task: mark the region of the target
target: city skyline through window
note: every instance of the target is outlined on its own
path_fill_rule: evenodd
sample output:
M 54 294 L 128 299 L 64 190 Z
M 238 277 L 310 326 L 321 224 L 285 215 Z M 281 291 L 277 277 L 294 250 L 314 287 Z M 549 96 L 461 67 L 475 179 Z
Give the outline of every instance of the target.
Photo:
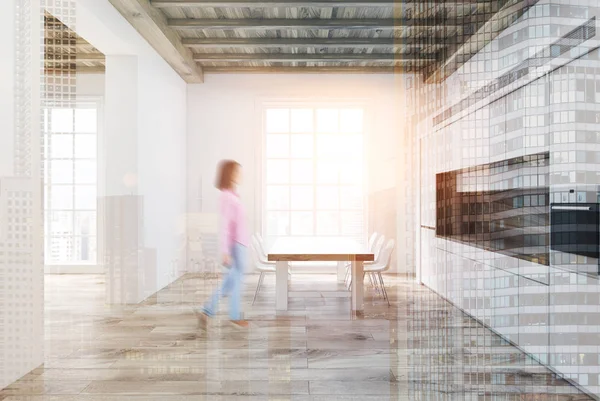
M 96 232 L 97 154 L 98 112 L 96 103 L 78 103 L 75 108 L 54 108 L 44 110 L 44 171 L 45 245 L 45 263 L 50 265 L 63 264 L 96 264 Z

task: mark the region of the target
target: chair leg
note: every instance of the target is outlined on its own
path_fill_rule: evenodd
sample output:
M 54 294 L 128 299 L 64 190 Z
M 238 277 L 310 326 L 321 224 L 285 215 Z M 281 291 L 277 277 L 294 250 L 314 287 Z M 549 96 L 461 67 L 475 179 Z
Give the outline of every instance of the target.
M 369 273 L 368 275 L 369 275 L 370 282 L 372 286 L 376 289 L 377 289 L 376 283 L 373 281 L 373 277 L 372 274 Z
M 383 299 L 387 299 L 387 294 L 385 291 L 385 283 L 384 285 L 382 276 L 380 272 L 378 272 L 373 274 L 377 275 L 376 276 L 376 278 L 379 282 L 382 288 L 382 296 L 385 298 Z
M 382 292 L 381 291 L 379 287 L 377 276 L 373 273 L 369 273 L 371 281 L 375 289 L 378 294 Z
M 264 272 L 261 272 L 258 282 L 258 283 L 253 300 L 252 304 L 254 305 L 255 302 L 261 286 L 262 282 L 264 278 Z
M 385 286 L 381 272 L 378 273 L 378 274 L 384 296 L 388 304 L 389 307 L 390 305 L 390 303 Z

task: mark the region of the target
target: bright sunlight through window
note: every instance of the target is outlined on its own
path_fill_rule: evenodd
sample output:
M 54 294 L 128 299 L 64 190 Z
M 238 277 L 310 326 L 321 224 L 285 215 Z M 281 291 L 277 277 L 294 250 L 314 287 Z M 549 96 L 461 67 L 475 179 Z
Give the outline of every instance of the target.
M 334 236 L 347 236 L 362 242 L 365 230 L 365 213 L 363 189 L 364 163 L 363 147 L 364 111 L 360 108 L 270 108 L 266 109 L 264 118 L 265 144 L 265 214 L 265 234 L 270 240 L 279 237 Z
M 96 199 L 97 163 L 96 159 L 97 147 L 97 106 L 93 103 L 86 103 L 74 108 L 66 108 L 48 109 L 44 111 L 44 137 L 45 249 L 45 264 L 96 264 Z

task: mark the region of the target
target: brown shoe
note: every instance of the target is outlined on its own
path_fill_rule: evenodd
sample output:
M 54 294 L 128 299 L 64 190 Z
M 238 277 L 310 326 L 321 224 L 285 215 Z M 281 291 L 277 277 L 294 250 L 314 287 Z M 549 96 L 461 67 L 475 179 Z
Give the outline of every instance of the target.
M 231 323 L 236 327 L 241 328 L 248 328 L 249 326 L 249 325 L 248 321 L 244 320 L 240 320 L 234 321 L 232 319 Z
M 198 321 L 198 328 L 205 330 L 207 329 L 208 325 L 209 316 L 205 313 L 203 311 L 194 309 L 193 311 Z

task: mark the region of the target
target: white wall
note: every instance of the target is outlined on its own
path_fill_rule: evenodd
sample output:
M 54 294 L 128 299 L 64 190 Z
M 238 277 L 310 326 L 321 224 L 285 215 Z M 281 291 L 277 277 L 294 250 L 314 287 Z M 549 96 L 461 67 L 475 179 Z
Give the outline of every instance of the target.
M 136 82 L 134 106 L 137 127 L 129 130 L 148 133 L 137 137 L 137 143 L 132 145 L 137 150 L 135 154 L 138 159 L 135 163 L 140 173 L 139 191 L 145 195 L 144 210 L 145 231 L 143 247 L 152 249 L 163 248 L 157 254 L 157 266 L 161 267 L 156 273 L 156 280 L 151 280 L 146 292 L 151 292 L 166 285 L 175 278 L 178 271 L 172 268 L 174 259 L 183 260 L 181 254 L 184 238 L 178 236 L 175 240 L 169 237 L 175 231 L 182 232 L 183 211 L 185 207 L 185 193 L 180 190 L 185 186 L 185 159 L 180 156 L 185 153 L 186 129 L 186 89 L 176 80 L 155 79 L 159 76 L 171 76 L 171 71 L 166 67 L 150 60 L 149 64 L 152 68 L 135 68 Z M 106 74 L 77 74 L 77 95 L 81 97 L 102 97 L 103 103 L 106 92 Z M 124 97 L 127 80 L 123 83 L 113 82 L 115 101 L 109 103 L 115 107 L 109 113 L 119 113 L 127 108 Z M 121 129 L 128 115 L 112 118 L 119 127 L 110 130 L 115 132 L 113 147 L 124 145 Z M 155 163 L 157 155 L 172 162 L 162 163 Z M 119 176 L 112 183 L 122 185 Z M 101 148 L 108 144 L 100 137 Z M 135 157 L 131 152 L 124 156 L 130 159 Z M 109 61 L 120 56 L 109 56 Z M 118 66 L 112 65 L 111 71 Z M 109 112 L 104 108 L 103 113 Z
M 138 302 L 174 280 L 180 271 L 177 265 L 185 259 L 183 219 L 185 215 L 186 84 L 107 0 L 77 0 L 77 20 L 72 29 L 107 56 L 107 75 L 80 75 L 81 89 L 77 92 L 82 95 L 94 95 L 104 84 L 105 90 L 104 158 L 98 162 L 105 166 L 105 177 L 99 197 L 137 196 L 137 209 L 128 211 L 139 216 L 138 223 L 126 229 L 136 233 L 138 261 L 132 265 L 136 272 L 128 275 L 127 284 L 117 292 L 111 290 L 123 283 L 118 273 L 109 275 L 107 293 L 120 296 L 109 298 L 109 302 Z M 119 224 L 113 220 L 99 223 L 106 228 L 105 237 Z M 128 174 L 135 176 L 137 181 L 127 186 L 123 178 Z M 104 249 L 116 259 L 120 248 L 115 245 L 114 249 Z M 132 68 L 117 68 L 122 60 L 130 60 Z M 118 110 L 129 110 L 125 114 Z
M 186 100 L 186 84 L 171 69 L 166 63 L 146 64 L 145 59 L 141 59 L 138 86 L 138 147 L 139 193 L 144 199 L 144 247 L 156 250 L 156 287 L 149 289 L 151 293 L 165 286 L 177 278 L 180 270 L 179 265 L 185 261 L 185 229 L 182 224 L 186 211 Z
M 207 75 L 204 84 L 188 85 L 188 93 L 187 206 L 190 213 L 201 212 L 198 198 L 202 193 L 203 213 L 215 213 L 217 209 L 217 192 L 213 185 L 216 166 L 219 160 L 227 158 L 238 160 L 243 166 L 243 183 L 239 191 L 248 214 L 250 232 L 259 231 L 261 218 L 256 198 L 261 189 L 257 182 L 259 161 L 255 155 L 260 139 L 260 115 L 262 101 L 334 101 L 365 100 L 370 120 L 368 124 L 368 189 L 370 193 L 395 187 L 395 168 L 399 133 L 397 120 L 404 97 L 397 88 L 398 79 L 391 75 L 315 75 L 311 74 L 277 75 L 241 75 Z M 202 179 L 202 191 L 198 188 Z
M 103 73 L 93 74 L 77 74 L 76 78 L 77 94 L 78 97 L 94 96 L 95 97 L 100 96 L 104 96 L 105 92 L 105 74 Z

